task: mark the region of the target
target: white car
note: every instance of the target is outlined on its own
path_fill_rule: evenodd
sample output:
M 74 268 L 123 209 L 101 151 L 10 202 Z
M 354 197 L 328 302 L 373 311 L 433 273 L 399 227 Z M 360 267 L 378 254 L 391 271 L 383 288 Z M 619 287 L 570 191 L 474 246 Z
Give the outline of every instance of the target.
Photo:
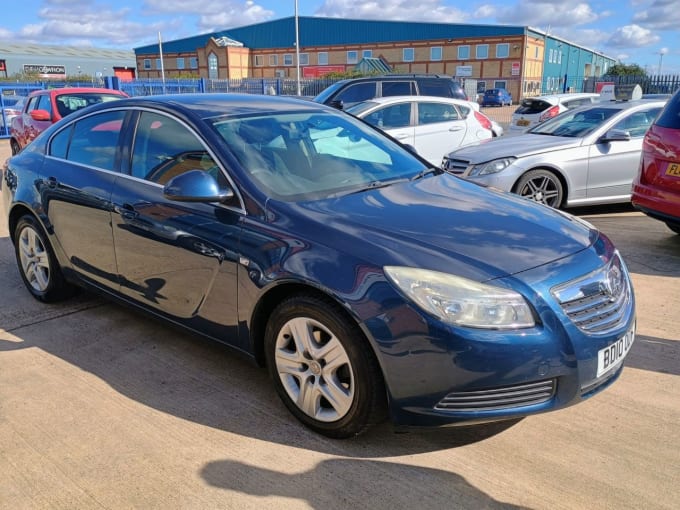
M 558 115 L 563 112 L 571 109 L 592 104 L 600 100 L 600 95 L 596 93 L 564 93 L 527 98 L 523 99 L 518 107 L 513 114 L 508 129 L 508 134 L 520 134 L 532 127 Z
M 492 121 L 486 116 L 478 111 L 479 105 L 463 100 L 430 96 L 392 96 L 372 99 L 352 106 L 345 111 L 382 130 L 405 145 L 413 147 L 419 155 L 434 165 L 439 166 L 444 155 L 459 147 L 494 137 Z

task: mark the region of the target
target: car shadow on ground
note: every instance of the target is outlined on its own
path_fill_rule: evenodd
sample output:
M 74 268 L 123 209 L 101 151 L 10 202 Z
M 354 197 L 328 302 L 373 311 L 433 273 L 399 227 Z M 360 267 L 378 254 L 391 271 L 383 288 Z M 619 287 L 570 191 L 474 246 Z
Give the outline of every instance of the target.
M 211 486 L 259 497 L 282 497 L 294 500 L 303 500 L 312 508 L 319 510 L 338 507 L 349 508 L 438 508 L 444 500 L 450 501 L 448 508 L 518 509 L 526 508 L 498 501 L 471 485 L 462 476 L 442 470 L 384 461 L 345 459 L 327 459 L 320 462 L 311 469 L 305 471 L 285 472 L 269 470 L 237 461 L 225 460 L 208 463 L 201 471 L 201 476 Z M 361 496 L 353 494 L 352 487 L 366 486 L 367 479 L 371 485 L 371 493 L 366 500 L 367 491 L 362 491 Z M 434 489 L 430 492 L 423 491 L 423 482 Z

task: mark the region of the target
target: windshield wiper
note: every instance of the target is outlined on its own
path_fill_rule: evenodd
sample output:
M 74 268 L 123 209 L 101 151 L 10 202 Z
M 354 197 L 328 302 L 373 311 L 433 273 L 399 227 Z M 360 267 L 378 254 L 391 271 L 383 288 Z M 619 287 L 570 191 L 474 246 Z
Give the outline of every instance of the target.
M 444 172 L 441 168 L 431 167 L 423 170 L 414 176 L 409 180 L 413 181 L 418 180 L 430 174 L 433 174 L 438 175 Z

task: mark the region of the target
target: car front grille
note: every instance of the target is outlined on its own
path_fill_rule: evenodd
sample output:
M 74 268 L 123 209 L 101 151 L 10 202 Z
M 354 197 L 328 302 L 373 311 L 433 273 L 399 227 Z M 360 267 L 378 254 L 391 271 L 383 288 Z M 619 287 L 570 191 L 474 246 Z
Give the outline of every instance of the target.
M 556 383 L 554 379 L 544 381 L 528 383 L 491 389 L 461 392 L 452 392 L 445 396 L 434 408 L 438 410 L 469 412 L 508 409 L 538 404 L 545 402 L 551 399 L 555 393 Z
M 445 156 L 444 157 L 442 163 L 442 169 L 448 172 L 455 174 L 463 174 L 467 169 L 470 165 L 469 161 L 457 159 L 451 159 Z
M 622 326 L 626 320 L 632 300 L 632 293 L 626 268 L 617 252 L 610 262 L 605 266 L 583 277 L 554 288 L 552 292 L 569 318 L 581 330 L 587 333 L 593 333 L 606 334 Z

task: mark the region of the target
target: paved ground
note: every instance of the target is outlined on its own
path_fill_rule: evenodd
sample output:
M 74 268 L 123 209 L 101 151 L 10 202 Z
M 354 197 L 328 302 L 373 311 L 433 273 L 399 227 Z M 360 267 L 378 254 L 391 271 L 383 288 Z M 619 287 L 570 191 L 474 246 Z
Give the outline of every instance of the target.
M 188 509 L 308 508 L 323 509 L 511 509 L 680 509 L 680 311 L 680 236 L 673 235 L 662 225 L 624 207 L 583 210 L 579 213 L 608 233 L 618 244 L 632 271 L 638 302 L 638 335 L 621 379 L 605 393 L 570 409 L 505 424 L 431 433 L 395 434 L 386 424 L 355 440 L 331 441 L 303 429 L 280 404 L 264 372 L 219 347 L 167 327 L 127 309 L 86 295 L 60 306 L 45 306 L 30 298 L 21 285 L 5 224 L 0 224 L 0 509 L 91 509 L 95 508 Z M 6 140 L 0 140 L 0 161 L 8 154 Z

